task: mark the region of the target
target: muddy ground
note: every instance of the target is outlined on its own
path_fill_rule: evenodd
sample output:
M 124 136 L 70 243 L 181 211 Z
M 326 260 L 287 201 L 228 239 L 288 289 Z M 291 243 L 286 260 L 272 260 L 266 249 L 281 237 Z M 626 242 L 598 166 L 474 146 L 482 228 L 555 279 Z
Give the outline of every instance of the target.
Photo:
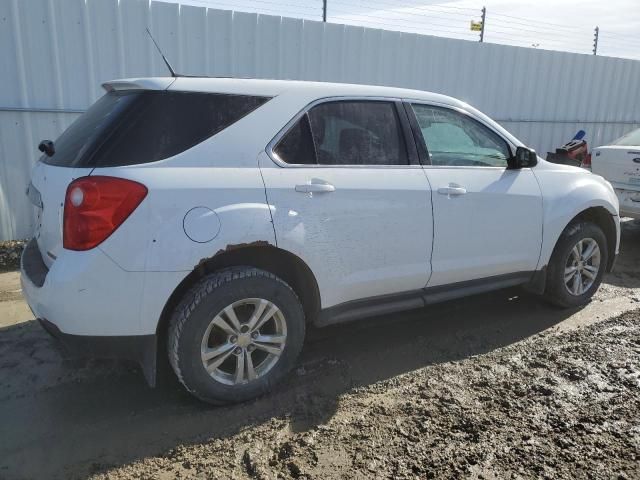
M 0 478 L 340 478 L 640 478 L 640 222 L 624 224 L 621 255 L 615 273 L 608 275 L 596 298 L 582 310 L 556 310 L 514 289 L 435 306 L 428 309 L 312 331 L 296 371 L 271 395 L 239 406 L 211 408 L 192 399 L 170 378 L 156 390 L 147 388 L 138 370 L 126 364 L 72 359 L 63 354 L 33 320 L 20 295 L 17 273 L 0 273 Z

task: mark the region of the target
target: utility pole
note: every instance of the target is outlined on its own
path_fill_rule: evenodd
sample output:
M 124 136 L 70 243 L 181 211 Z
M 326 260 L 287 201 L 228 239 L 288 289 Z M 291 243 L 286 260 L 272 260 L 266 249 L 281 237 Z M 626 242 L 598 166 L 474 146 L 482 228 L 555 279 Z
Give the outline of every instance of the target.
M 593 54 L 593 55 L 597 55 L 597 51 L 599 34 L 599 28 L 600 27 L 596 26 L 594 32 Z
M 486 12 L 486 8 L 484 5 L 482 9 L 481 21 L 481 25 L 480 38 L 479 42 L 483 43 L 485 28 Z
M 323 22 L 325 22 L 326 24 L 327 18 L 327 0 L 323 0 Z

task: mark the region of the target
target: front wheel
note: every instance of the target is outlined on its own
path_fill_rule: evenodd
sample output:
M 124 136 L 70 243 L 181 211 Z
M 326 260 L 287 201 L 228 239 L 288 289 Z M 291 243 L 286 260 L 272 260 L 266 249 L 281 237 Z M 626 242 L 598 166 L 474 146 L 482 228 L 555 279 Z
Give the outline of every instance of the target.
M 200 399 L 215 404 L 239 402 L 253 398 L 267 392 L 294 364 L 303 344 L 305 329 L 304 313 L 298 297 L 286 283 L 271 273 L 251 267 L 235 267 L 214 273 L 202 279 L 184 298 L 171 319 L 168 335 L 168 352 L 170 362 L 178 378 L 188 391 Z
M 607 240 L 601 228 L 590 222 L 571 223 L 562 234 L 553 252 L 547 271 L 547 284 L 544 296 L 555 305 L 566 308 L 579 306 L 587 303 L 597 290 L 602 281 L 608 260 Z

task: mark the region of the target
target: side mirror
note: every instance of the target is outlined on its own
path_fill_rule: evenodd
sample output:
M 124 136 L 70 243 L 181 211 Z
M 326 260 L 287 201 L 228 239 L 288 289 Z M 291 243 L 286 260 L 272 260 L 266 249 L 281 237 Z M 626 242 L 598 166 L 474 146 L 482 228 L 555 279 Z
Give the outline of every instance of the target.
M 508 166 L 510 169 L 514 169 L 531 168 L 537 164 L 537 156 L 535 151 L 526 147 L 518 146 L 515 155 L 508 160 Z
M 55 151 L 54 143 L 50 140 L 42 140 L 38 146 L 38 149 L 45 154 L 50 157 L 54 155 Z

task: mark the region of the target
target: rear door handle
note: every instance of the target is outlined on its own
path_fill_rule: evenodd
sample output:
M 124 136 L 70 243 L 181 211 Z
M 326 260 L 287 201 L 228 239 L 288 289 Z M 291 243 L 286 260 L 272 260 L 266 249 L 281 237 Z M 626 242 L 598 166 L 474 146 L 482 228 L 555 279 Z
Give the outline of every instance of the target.
M 450 183 L 447 187 L 442 187 L 438 189 L 438 193 L 440 194 L 447 195 L 463 195 L 467 193 L 467 192 L 466 188 L 454 183 Z
M 305 193 L 319 193 L 326 192 L 326 193 L 336 191 L 335 186 L 329 183 L 324 183 L 310 182 L 310 183 L 295 185 L 295 191 Z

